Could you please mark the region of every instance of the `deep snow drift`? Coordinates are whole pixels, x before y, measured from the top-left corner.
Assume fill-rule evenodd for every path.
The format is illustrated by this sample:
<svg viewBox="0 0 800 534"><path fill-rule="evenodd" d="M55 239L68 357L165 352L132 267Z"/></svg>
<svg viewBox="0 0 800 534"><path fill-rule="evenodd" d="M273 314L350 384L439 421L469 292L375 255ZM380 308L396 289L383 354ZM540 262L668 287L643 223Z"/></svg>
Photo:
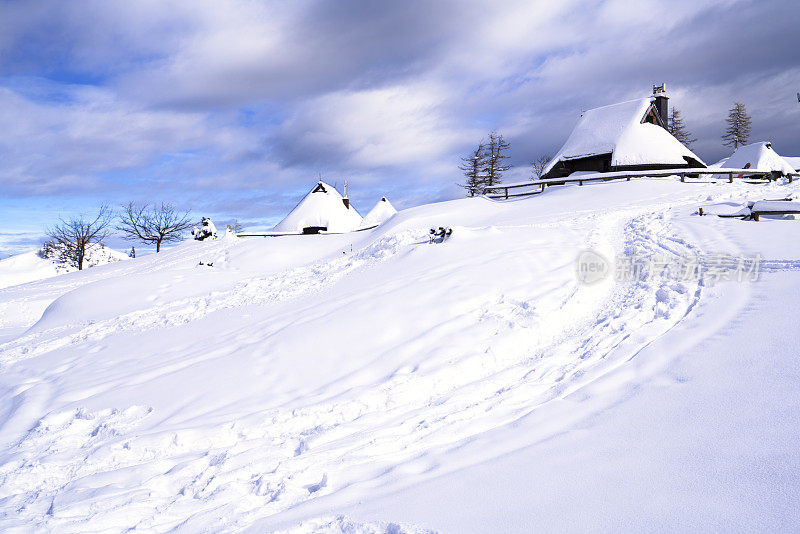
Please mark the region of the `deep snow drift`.
<svg viewBox="0 0 800 534"><path fill-rule="evenodd" d="M788 529L800 519L800 462L795 443L800 424L800 378L796 365L800 336L791 321L800 295L800 221L769 219L753 222L692 215L703 205L797 195L797 184L684 183L668 178L548 189L545 194L510 203L471 198L403 210L375 230L356 233L189 242L159 254L0 290L0 309L6 341L0 347L0 529L185 531L400 532L427 529L455 532L555 530ZM722 253L764 256L761 278L755 282L653 276L616 283L611 277L589 285L578 283L574 260L586 249L600 255L678 258ZM429 227L452 226L454 234L442 244L428 244Z"/></svg>
<svg viewBox="0 0 800 534"><path fill-rule="evenodd" d="M0 260L0 288L12 286L55 276L61 274L78 270L77 268L61 260L56 249L56 255L51 258L45 258L35 251L19 254L6 259ZM86 257L84 261L84 269L128 259L128 255L105 246L93 245L88 248Z"/></svg>

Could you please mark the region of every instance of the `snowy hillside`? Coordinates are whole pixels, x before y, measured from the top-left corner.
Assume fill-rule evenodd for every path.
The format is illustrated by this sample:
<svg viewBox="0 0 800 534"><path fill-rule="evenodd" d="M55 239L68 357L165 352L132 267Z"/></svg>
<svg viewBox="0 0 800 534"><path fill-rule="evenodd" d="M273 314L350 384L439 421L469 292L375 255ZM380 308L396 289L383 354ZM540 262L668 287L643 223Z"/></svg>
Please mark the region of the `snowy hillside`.
<svg viewBox="0 0 800 534"><path fill-rule="evenodd" d="M51 257L43 257L38 251L32 251L0 260L0 288L16 285L47 278L77 270L77 268L58 258L57 253ZM91 267L128 259L128 255L107 247L95 245L88 248L85 268Z"/></svg>
<svg viewBox="0 0 800 534"><path fill-rule="evenodd" d="M797 196L799 184L685 183L668 178L548 189L545 194L509 203L470 198L403 210L374 230L345 234L187 242L161 253L0 290L0 530L251 532L521 532L537 530L787 530L800 521L800 459L795 442L800 425L800 334L792 323L800 296L800 221L762 218L760 223L694 215L700 205ZM721 254L764 256L760 280L743 282L654 276L581 285L576 274L576 258L587 249L604 257L685 258ZM448 225L454 234L442 244L428 244L428 229Z"/></svg>

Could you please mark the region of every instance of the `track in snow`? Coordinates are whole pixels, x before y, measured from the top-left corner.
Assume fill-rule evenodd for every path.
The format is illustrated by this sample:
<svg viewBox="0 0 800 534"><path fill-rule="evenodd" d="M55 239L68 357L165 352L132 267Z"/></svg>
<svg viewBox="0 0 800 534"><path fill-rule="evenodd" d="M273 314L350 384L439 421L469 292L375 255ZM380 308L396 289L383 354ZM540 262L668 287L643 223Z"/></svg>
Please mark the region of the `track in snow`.
<svg viewBox="0 0 800 534"><path fill-rule="evenodd" d="M449 356L436 355L428 365L398 365L379 381L341 389L334 383L319 387L302 407L277 407L238 416L216 424L183 424L165 430L152 422L159 414L146 405L94 411L79 408L46 416L5 455L0 471L0 525L19 522L64 530L82 530L88 517L96 528L138 528L165 530L178 526L232 529L354 485L381 486L406 475L414 477L440 472L436 454L458 447L477 434L510 424L545 403L574 392L634 355L641 347L682 320L701 296L702 285L654 279L613 287L577 286L568 279L572 264L563 261L552 266L554 284L539 296L542 303L503 293L432 325L414 339L405 339L403 352L424 351L432 338ZM228 290L199 298L182 299L88 325L69 324L36 331L2 346L1 361L6 365L68 347L90 346L122 331L168 330L226 309L271 305L318 292L399 256L414 254L421 236L407 233L387 237L348 257L248 280ZM690 244L672 233L668 218L642 212L599 215L584 223L583 245L608 250L622 233L627 253L685 255L693 252ZM151 379L194 363L182 361L155 369ZM526 230L462 229L482 240L487 232L516 232L524 236ZM457 266L444 266L434 275L444 280ZM107 486L102 481L121 478L132 482Z"/></svg>

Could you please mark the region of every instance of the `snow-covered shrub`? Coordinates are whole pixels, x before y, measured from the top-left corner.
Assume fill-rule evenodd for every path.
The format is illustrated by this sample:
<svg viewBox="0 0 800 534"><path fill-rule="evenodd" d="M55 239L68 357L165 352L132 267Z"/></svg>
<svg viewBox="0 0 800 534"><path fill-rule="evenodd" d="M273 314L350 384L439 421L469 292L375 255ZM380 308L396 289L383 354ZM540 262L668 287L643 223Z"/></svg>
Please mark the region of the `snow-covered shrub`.
<svg viewBox="0 0 800 534"><path fill-rule="evenodd" d="M209 218L203 217L202 220L202 224L200 228L196 227L192 229L192 234L195 240L201 241L207 239L217 239L217 230L213 222Z"/></svg>

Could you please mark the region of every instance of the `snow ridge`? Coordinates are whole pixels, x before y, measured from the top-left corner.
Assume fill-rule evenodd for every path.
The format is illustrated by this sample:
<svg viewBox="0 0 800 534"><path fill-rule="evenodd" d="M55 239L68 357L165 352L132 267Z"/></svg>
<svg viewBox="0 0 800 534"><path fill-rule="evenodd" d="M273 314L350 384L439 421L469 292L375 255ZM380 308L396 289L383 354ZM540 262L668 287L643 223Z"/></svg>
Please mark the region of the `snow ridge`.
<svg viewBox="0 0 800 534"><path fill-rule="evenodd" d="M287 300L311 291L318 291L352 272L366 267L370 264L381 261L414 243L423 243L425 234L421 231L396 234L382 238L349 256L330 261L323 261L265 277L256 277L238 284L233 289L222 292L213 292L201 297L182 299L99 322L83 325L76 333L70 333L76 325L68 324L42 330L35 325L28 333L11 342L0 344L0 369L21 359L34 357L68 345L89 341L98 341L113 333L128 330L140 331L157 328L165 328L195 321L220 310ZM51 307L58 306L58 299Z"/></svg>

